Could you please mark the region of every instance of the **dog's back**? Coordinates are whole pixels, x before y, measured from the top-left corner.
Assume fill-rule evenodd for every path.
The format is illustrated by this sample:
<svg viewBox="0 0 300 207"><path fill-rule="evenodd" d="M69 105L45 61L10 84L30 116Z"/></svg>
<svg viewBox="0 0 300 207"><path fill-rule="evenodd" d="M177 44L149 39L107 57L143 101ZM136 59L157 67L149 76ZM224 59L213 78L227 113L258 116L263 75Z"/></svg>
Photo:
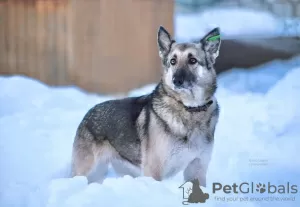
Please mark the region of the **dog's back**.
<svg viewBox="0 0 300 207"><path fill-rule="evenodd" d="M143 96L139 97L134 97L116 100L112 100L101 103L92 108L83 119L84 124L95 137L95 139L100 141L106 139L112 142L122 142L123 139L132 140L130 141L134 142L138 141L134 138L137 137L136 132L136 128L135 124L138 117L143 107L148 104L149 100L149 96Z"/></svg>

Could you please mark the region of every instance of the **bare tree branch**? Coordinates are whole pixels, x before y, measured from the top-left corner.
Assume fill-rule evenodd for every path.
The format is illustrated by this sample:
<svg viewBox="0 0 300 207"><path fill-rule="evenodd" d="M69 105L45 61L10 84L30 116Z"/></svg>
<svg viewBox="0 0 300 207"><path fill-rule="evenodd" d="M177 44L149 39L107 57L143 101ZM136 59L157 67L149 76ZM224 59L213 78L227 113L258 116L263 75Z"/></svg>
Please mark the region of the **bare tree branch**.
<svg viewBox="0 0 300 207"><path fill-rule="evenodd" d="M186 193L189 195L191 193L192 189L190 186L188 189L187 187Z"/></svg>

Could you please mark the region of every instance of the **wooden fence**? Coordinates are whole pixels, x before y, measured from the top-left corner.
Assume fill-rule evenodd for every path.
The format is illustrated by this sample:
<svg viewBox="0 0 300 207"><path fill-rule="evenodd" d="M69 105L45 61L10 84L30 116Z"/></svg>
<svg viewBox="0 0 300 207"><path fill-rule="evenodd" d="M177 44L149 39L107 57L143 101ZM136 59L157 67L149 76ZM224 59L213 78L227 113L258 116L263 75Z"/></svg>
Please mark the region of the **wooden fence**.
<svg viewBox="0 0 300 207"><path fill-rule="evenodd" d="M158 80L160 73L160 64L157 51L156 38L156 33L159 25L163 25L173 33L173 0L160 1L152 0L0 0L0 74L21 74L38 79L50 85L76 85L88 91L101 93L124 92L133 88Z"/></svg>

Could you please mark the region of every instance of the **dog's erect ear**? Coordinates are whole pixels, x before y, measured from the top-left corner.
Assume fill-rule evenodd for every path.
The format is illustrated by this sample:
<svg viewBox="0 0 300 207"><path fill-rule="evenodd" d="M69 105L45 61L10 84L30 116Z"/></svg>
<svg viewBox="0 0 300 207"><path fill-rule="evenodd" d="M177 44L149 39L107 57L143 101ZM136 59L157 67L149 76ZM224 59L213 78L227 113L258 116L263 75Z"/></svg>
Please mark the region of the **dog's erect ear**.
<svg viewBox="0 0 300 207"><path fill-rule="evenodd" d="M157 39L158 43L159 53L160 57L162 58L168 54L170 52L171 46L174 41L171 37L170 35L164 27L160 26L158 32Z"/></svg>
<svg viewBox="0 0 300 207"><path fill-rule="evenodd" d="M201 39L201 43L205 52L207 52L213 59L214 62L217 57L218 57L219 53L219 51L221 43L220 33L220 29L218 27L212 30Z"/></svg>

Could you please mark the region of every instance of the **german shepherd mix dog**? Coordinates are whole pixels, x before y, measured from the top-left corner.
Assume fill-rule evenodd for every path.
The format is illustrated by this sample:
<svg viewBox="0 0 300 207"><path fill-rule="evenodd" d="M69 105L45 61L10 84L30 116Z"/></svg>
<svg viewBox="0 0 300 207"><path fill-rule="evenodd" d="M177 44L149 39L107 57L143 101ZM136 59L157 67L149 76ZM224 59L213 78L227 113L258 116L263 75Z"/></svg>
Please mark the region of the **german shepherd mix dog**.
<svg viewBox="0 0 300 207"><path fill-rule="evenodd" d="M218 55L221 42L219 28L213 29L199 41L194 43L176 43L164 27L160 27L157 36L159 55L162 61L163 73L161 80L153 91L149 94L138 97L128 97L116 100L111 100L98 104L89 110L78 127L73 145L72 164L72 176L86 176L90 182L102 182L110 163L116 172L121 175L142 176L148 176L160 181L183 171L185 181L199 180L201 186L206 186L206 174L210 161L213 148L215 128L219 117L219 109L217 101L214 95L217 87L216 78L216 73L213 66Z"/></svg>

